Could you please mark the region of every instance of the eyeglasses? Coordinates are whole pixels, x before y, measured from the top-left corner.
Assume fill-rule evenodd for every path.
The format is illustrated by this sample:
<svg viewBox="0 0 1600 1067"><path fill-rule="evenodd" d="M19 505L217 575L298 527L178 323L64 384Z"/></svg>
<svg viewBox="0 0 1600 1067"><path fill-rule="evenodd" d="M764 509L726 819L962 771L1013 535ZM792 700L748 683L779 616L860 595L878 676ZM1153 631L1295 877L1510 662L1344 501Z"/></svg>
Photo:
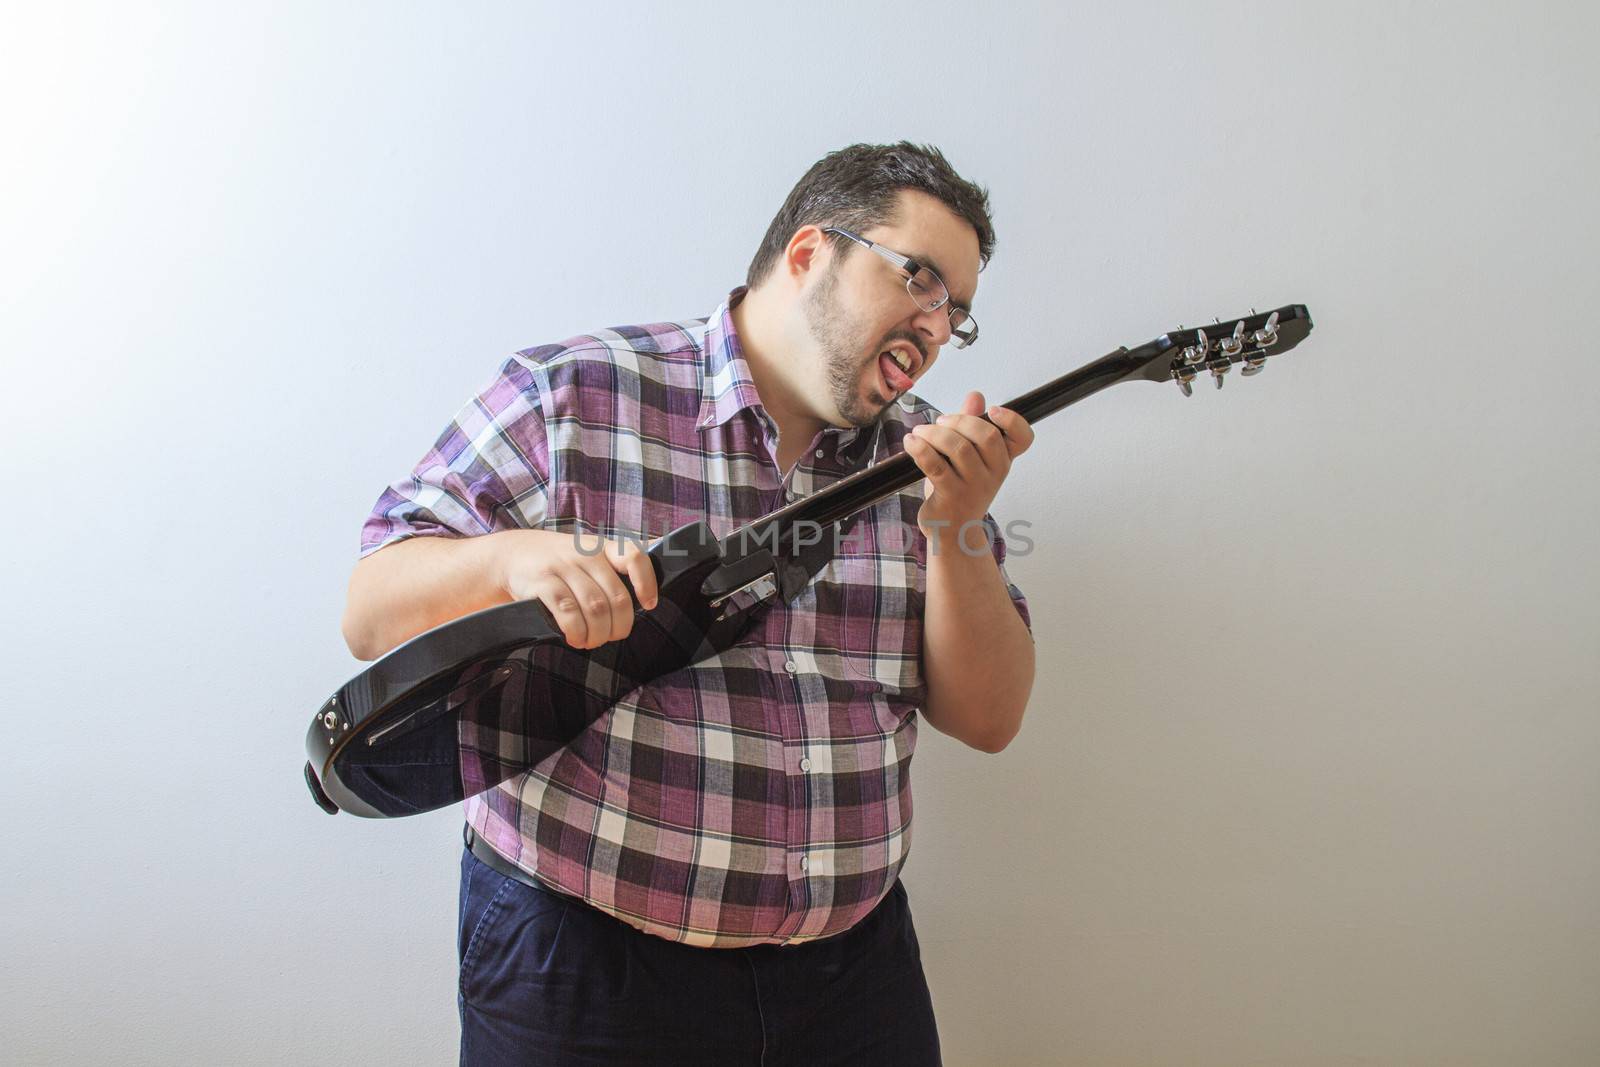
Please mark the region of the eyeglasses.
<svg viewBox="0 0 1600 1067"><path fill-rule="evenodd" d="M906 288L914 303L924 311L934 311L947 306L953 346L958 349L967 347L978 338L978 325L968 310L950 302L950 295L944 283L932 269L919 263L914 259L896 253L870 240L838 227L825 228L823 233L837 233L870 249L907 273Z"/></svg>

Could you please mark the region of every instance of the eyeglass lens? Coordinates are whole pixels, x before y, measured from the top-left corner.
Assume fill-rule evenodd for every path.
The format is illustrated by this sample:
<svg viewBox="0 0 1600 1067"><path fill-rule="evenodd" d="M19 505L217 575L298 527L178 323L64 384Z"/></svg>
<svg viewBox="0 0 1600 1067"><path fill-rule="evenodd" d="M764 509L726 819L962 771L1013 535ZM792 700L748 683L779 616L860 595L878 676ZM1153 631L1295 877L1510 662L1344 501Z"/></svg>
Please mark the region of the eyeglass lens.
<svg viewBox="0 0 1600 1067"><path fill-rule="evenodd" d="M929 269L924 268L908 279L907 288L915 303L925 311L932 311L946 305L949 299L949 293L941 279ZM964 309L950 308L949 319L953 337L959 342L958 347L963 347L976 337L976 325L971 321L971 317Z"/></svg>

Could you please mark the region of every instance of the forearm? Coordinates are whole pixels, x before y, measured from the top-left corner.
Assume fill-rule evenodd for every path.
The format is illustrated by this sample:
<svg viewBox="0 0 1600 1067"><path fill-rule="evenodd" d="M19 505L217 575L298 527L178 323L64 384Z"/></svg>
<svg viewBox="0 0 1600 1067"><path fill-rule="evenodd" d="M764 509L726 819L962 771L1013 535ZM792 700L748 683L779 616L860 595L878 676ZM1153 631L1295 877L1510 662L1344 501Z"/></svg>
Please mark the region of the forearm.
<svg viewBox="0 0 1600 1067"><path fill-rule="evenodd" d="M938 552L929 551L923 637L923 660L927 694L922 716L935 728L987 753L1003 749L1018 733L1034 678L1034 647L1030 633L1010 597L1001 573L986 544L976 556L962 551L946 530Z"/></svg>
<svg viewBox="0 0 1600 1067"><path fill-rule="evenodd" d="M373 660L422 632L481 609L510 601L497 563L502 532L468 537L417 536L392 544L360 560L351 577L341 629L351 653L360 660Z"/></svg>

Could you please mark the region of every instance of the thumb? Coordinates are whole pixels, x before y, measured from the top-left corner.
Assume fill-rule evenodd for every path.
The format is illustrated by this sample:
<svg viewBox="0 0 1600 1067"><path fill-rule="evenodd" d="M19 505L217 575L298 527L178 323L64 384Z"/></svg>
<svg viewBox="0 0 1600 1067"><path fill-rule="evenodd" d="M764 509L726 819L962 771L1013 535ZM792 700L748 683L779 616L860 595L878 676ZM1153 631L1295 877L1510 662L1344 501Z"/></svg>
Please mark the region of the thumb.
<svg viewBox="0 0 1600 1067"><path fill-rule="evenodd" d="M977 391L970 391L963 401L961 410L963 414L978 416L983 414L985 410L985 402L982 394Z"/></svg>

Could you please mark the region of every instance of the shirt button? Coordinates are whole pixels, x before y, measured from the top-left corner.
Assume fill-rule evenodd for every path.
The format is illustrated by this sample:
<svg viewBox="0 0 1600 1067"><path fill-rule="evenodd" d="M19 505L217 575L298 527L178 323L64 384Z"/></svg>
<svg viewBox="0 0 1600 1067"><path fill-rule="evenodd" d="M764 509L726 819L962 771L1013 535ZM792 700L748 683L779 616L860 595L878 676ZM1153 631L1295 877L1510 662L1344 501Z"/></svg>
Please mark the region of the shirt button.
<svg viewBox="0 0 1600 1067"><path fill-rule="evenodd" d="M784 662L784 668L787 673L793 674L797 673L798 669L797 665L792 660Z"/></svg>
<svg viewBox="0 0 1600 1067"><path fill-rule="evenodd" d="M820 459L824 458L824 450L819 449L815 451L815 457Z"/></svg>
<svg viewBox="0 0 1600 1067"><path fill-rule="evenodd" d="M802 772L809 771L811 766L811 762L808 757L805 757L800 760L799 767Z"/></svg>
<svg viewBox="0 0 1600 1067"><path fill-rule="evenodd" d="M799 866L802 871L808 870L808 858L802 854L799 861Z"/></svg>

